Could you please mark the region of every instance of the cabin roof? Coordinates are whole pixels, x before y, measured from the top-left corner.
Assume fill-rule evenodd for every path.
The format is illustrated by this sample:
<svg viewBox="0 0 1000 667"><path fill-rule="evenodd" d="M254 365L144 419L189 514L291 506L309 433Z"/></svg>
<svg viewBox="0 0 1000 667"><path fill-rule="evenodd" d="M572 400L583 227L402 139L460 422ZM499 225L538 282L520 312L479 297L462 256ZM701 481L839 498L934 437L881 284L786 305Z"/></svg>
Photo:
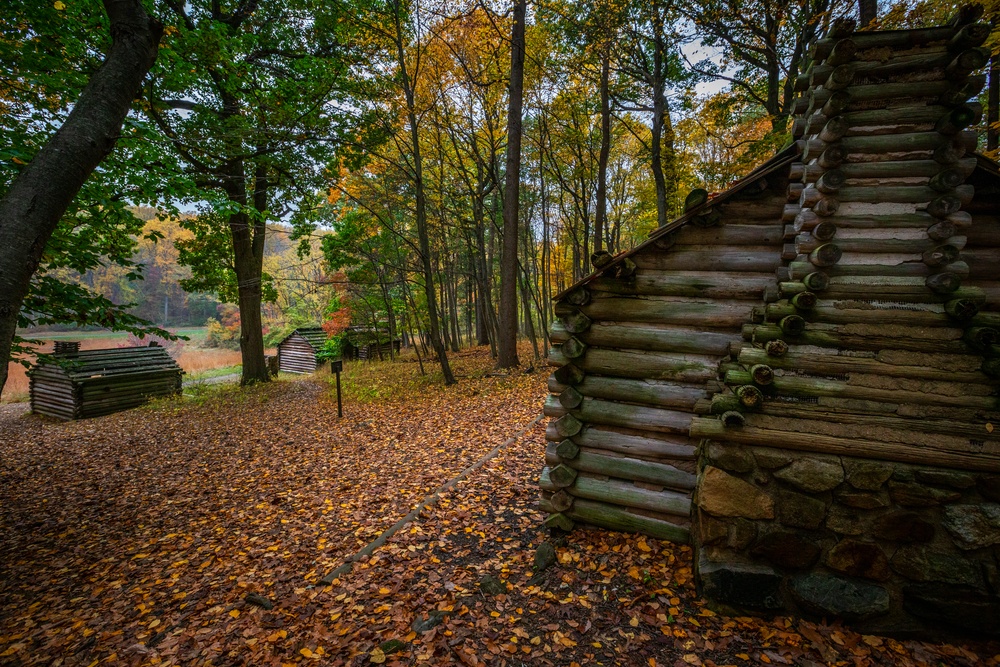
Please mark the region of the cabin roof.
<svg viewBox="0 0 1000 667"><path fill-rule="evenodd" d="M324 345L328 337L327 333L320 327L300 327L296 329L278 343L279 346L284 343L297 334L305 340L315 351L319 351Z"/></svg>
<svg viewBox="0 0 1000 667"><path fill-rule="evenodd" d="M626 259L646 249L658 239L682 227L707 209L724 203L753 184L797 160L801 152L797 144L793 143L780 151L773 157L752 171L720 194L689 210L669 223L650 232L648 239L630 249L617 254L611 263L582 278L555 296L554 300L559 301L571 292L589 283ZM977 167L993 178L1000 180L1000 163L978 152L973 154L977 161Z"/></svg>
<svg viewBox="0 0 1000 667"><path fill-rule="evenodd" d="M795 161L800 153L797 145L793 143L780 151L774 156L718 195L691 209L667 224L652 231L647 240L630 249L617 254L611 263L589 274L555 296L553 300L558 301L571 292L595 279L633 255L646 249L658 239L682 227L707 209L722 204L747 188Z"/></svg>
<svg viewBox="0 0 1000 667"><path fill-rule="evenodd" d="M73 383L113 375L117 376L142 374L160 371L176 371L179 375L184 372L163 346L146 347L116 348L83 351L49 356L46 360L39 363L37 367L52 364L63 370Z"/></svg>

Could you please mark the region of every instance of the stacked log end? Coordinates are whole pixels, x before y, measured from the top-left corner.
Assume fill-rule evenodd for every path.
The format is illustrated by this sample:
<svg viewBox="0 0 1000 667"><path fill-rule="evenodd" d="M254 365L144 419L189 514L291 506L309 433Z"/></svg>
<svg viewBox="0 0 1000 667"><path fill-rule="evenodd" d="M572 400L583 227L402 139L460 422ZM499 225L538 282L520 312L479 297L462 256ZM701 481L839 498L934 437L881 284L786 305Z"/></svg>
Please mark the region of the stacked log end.
<svg viewBox="0 0 1000 667"><path fill-rule="evenodd" d="M940 623L1000 636L1000 593L972 577L959 582L928 565L933 559L972 571L991 566L991 554L964 538L957 524L998 508L992 480L1000 479L1000 403L1000 169L974 153L977 138L969 130L983 115L976 102L989 54L982 46L991 29L966 10L949 26L914 31L870 32L836 31L813 46L814 63L800 82L793 133L801 156L790 165L782 256L771 295L743 326L743 342L734 362L723 366L725 389L708 400L709 412L693 419L690 433L701 441L695 522L698 578L703 591L718 602L744 607L844 617L874 631L936 629ZM943 480L965 484L942 491Z"/></svg>
<svg viewBox="0 0 1000 667"><path fill-rule="evenodd" d="M982 116L980 105L966 101L982 87L981 69L989 55L980 45L990 30L976 23L915 32L857 33L818 41L796 127L802 158L791 165L788 196L799 198L783 212L786 228L785 264L778 272L778 299L759 310L743 330L747 344L738 359L744 368L726 375L726 383L736 392L751 384L763 392L764 400L752 406L765 414L799 401L799 418L839 421L842 413L866 410L879 414L903 412L924 420L935 405L955 403L956 412L985 422L996 406L989 394L996 347L981 340L991 336L993 315L978 312L990 302L992 248L967 248L970 236L992 244L995 234L979 233L969 210L976 188L967 181L977 166L974 136L966 130ZM765 387L753 380L748 364L762 364L772 357L759 351L771 341L783 341L791 353L774 360L776 378ZM940 377L945 355L957 355L963 368L982 355L979 371L966 373L961 381ZM867 375L890 378L892 387L873 391L853 377ZM903 458L948 463L916 444ZM787 431L772 425L770 436L778 442L805 426L789 420ZM719 427L697 420L691 432L705 436ZM726 437L738 443L750 431L737 425ZM890 361L888 351L906 352L905 363ZM860 361L844 374L844 355ZM851 440L858 429L845 425L842 436ZM879 447L873 444L863 456L879 456ZM942 435L950 434L947 421L938 422ZM808 349L808 365L798 365L805 353ZM756 422L752 415L745 422L751 430Z"/></svg>
<svg viewBox="0 0 1000 667"><path fill-rule="evenodd" d="M683 542L690 541L691 494L695 484L696 441L689 436L691 420L719 387L719 369L739 344L741 325L761 299L778 265L784 229L779 219L785 203L787 156L771 170L712 200L704 190L691 193L685 217L655 232L649 241L623 258L604 257L598 272L558 298L549 361L556 369L548 383L551 394L544 411L552 419L547 430L546 464L541 475L541 506L549 515L546 525L565 530L580 522Z"/></svg>
<svg viewBox="0 0 1000 667"><path fill-rule="evenodd" d="M657 230L643 247L602 264L600 270L558 299L547 413L551 418L541 486L549 526L567 529L580 522L692 542L696 548L696 575L705 595L745 609L785 609L871 620L871 629L925 628L930 607L968 612L965 599L982 600L985 618L1000 618L1000 594L974 578L945 594L934 558L945 558L977 572L991 561L995 537L964 529L1000 497L1000 408L1000 168L973 153L981 107L970 101L985 83L980 71L988 55L981 47L990 30L967 10L942 28L858 33L841 20L812 48L814 63L797 82L794 145L717 198L694 192L684 217ZM901 548L919 527L929 544Z"/></svg>

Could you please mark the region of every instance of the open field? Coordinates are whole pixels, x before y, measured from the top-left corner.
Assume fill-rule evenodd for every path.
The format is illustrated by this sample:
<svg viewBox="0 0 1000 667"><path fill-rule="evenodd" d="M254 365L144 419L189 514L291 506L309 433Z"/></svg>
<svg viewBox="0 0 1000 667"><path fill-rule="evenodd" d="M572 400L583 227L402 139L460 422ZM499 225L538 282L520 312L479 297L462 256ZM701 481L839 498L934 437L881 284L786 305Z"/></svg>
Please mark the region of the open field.
<svg viewBox="0 0 1000 667"><path fill-rule="evenodd" d="M205 328L180 328L172 332L189 337L190 341L184 341L179 353L175 357L182 368L191 376L210 370L239 364L241 360L239 351L216 348L199 348L204 339ZM116 347L125 343L128 336L121 332L64 332L37 334L33 337L46 343L40 348L42 352L52 352L52 342L59 340L77 340L81 342L81 349L87 350ZM8 369L9 376L0 398L0 402L19 402L28 400L29 380L26 374L26 368L17 362L10 362Z"/></svg>

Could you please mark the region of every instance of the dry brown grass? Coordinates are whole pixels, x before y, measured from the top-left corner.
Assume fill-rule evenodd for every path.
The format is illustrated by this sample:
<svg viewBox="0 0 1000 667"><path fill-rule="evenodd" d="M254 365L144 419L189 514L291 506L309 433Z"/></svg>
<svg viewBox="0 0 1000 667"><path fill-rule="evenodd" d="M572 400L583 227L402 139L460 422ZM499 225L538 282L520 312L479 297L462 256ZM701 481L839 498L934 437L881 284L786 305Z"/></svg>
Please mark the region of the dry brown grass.
<svg viewBox="0 0 1000 667"><path fill-rule="evenodd" d="M189 374L196 373L241 363L240 352L236 350L220 349L206 349L184 346L176 358L181 367ZM16 362L11 362L8 367L8 379L0 396L0 402L19 402L28 400L29 382L25 367ZM119 341L107 338L85 339L81 341L81 350L87 350L116 347ZM51 352L53 348L51 340L39 349L44 352Z"/></svg>
<svg viewBox="0 0 1000 667"><path fill-rule="evenodd" d="M226 366L241 364L241 356L239 350L217 349L196 349L182 349L177 358L179 365L189 374Z"/></svg>

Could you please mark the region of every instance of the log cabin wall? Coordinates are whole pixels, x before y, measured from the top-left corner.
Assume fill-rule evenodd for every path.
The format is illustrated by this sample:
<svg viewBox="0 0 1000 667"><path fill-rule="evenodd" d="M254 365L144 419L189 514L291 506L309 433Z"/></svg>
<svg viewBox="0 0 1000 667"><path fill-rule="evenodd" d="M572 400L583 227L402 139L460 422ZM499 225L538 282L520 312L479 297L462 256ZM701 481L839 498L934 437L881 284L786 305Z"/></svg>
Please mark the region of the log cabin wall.
<svg viewBox="0 0 1000 667"><path fill-rule="evenodd" d="M319 327L302 327L293 332L278 344L277 349L279 371L302 374L314 373L317 369L317 362L316 355L322 348L327 337L326 333Z"/></svg>
<svg viewBox="0 0 1000 667"><path fill-rule="evenodd" d="M1000 635L1000 503L1000 439L992 427L998 420L996 343L998 338L997 172L993 164L974 155L975 135L964 130L979 121L982 109L966 101L980 91L989 51L979 48L990 30L967 9L951 26L915 31L855 33L842 24L817 44L795 127L802 153L788 174L799 197L777 278L778 289L743 328L744 344L723 376L726 387L700 406L690 434L701 441L695 522L698 578L707 597L735 607L845 618L863 630L885 632L936 632L942 628Z"/></svg>
<svg viewBox="0 0 1000 667"><path fill-rule="evenodd" d="M61 346L59 351L36 364L29 372L29 391L32 412L66 420L96 417L136 407L145 403L152 398L174 395L181 392L183 371L162 347L123 348L83 351L79 351L77 346Z"/></svg>
<svg viewBox="0 0 1000 667"><path fill-rule="evenodd" d="M541 473L542 507L549 511L548 525L569 528L574 520L620 530L632 530L680 542L689 542L691 495L695 485L696 442L688 434L695 406L718 389L719 365L741 341L740 327L762 301L764 290L773 285L783 242L782 214L787 204L787 171L794 154L790 150L706 206L651 234L651 239L557 299L558 322L552 327L549 363L559 367L548 382L551 395L544 412L553 419L547 431L546 465Z"/></svg>
<svg viewBox="0 0 1000 667"><path fill-rule="evenodd" d="M560 296L552 339L548 437L541 501L549 525L569 529L577 521L694 543L699 583L708 598L729 608L842 618L870 632L933 632L943 628L1000 635L1000 441L997 398L1000 354L1000 175L994 163L972 154L980 107L967 101L980 91L988 53L979 47L990 33L973 8L964 8L949 26L920 30L859 33L842 21L813 46L814 64L800 80L792 157L779 156L722 196L653 234L654 238Z"/></svg>

